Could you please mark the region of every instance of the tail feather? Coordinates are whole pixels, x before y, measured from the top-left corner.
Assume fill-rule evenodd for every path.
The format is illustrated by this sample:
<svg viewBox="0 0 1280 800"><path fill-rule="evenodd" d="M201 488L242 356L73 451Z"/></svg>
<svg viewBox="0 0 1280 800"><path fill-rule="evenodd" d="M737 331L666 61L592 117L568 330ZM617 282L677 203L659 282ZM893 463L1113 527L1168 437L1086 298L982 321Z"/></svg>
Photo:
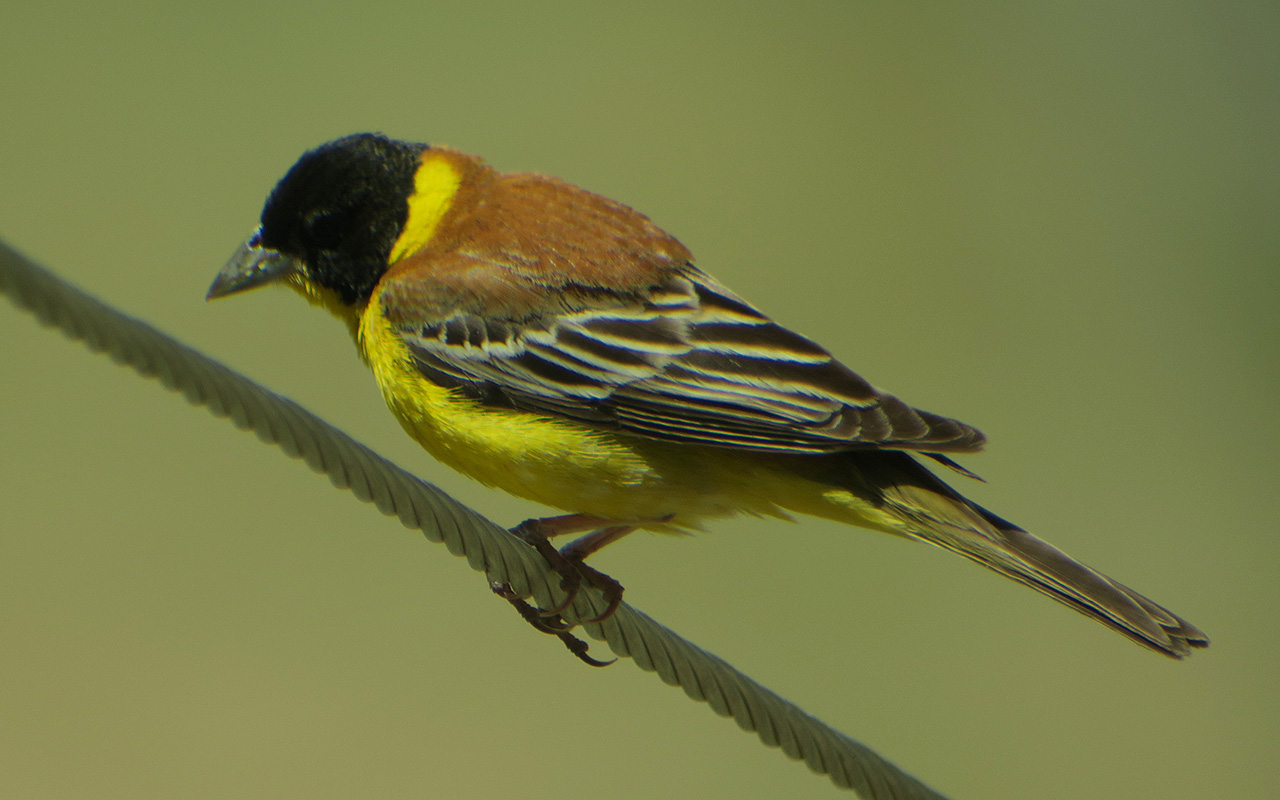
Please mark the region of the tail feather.
<svg viewBox="0 0 1280 800"><path fill-rule="evenodd" d="M1137 592L1082 564L1046 542L1016 527L996 529L1004 540L988 540L1014 559L988 560L984 558L975 559L1018 581L1037 589L1143 645L1175 658L1185 657L1194 648L1206 647L1209 642L1206 636L1189 622ZM956 549L943 542L935 542L951 549ZM964 555L975 557L969 553L957 550Z"/></svg>
<svg viewBox="0 0 1280 800"><path fill-rule="evenodd" d="M857 453L856 465L864 489L870 489L883 508L901 521L903 533L963 555L1015 580L1044 593L1149 648L1176 659L1209 644L1208 638L1195 626L1137 592L1084 565L1044 541L967 500L909 456L901 453Z"/></svg>

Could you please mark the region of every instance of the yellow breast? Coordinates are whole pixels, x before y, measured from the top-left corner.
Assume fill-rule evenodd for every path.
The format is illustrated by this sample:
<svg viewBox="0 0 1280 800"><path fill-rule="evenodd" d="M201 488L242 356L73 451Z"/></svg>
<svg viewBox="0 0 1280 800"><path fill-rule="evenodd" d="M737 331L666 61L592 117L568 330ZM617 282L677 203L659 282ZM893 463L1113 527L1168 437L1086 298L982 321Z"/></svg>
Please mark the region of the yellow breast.
<svg viewBox="0 0 1280 800"><path fill-rule="evenodd" d="M382 315L376 294L361 318L358 341L363 356L372 369L387 405L405 428L433 457L481 482L542 503L576 511L599 504L601 496L642 487L652 475L644 457L612 437L566 422L511 409L488 407L429 381L416 369L407 346Z"/></svg>

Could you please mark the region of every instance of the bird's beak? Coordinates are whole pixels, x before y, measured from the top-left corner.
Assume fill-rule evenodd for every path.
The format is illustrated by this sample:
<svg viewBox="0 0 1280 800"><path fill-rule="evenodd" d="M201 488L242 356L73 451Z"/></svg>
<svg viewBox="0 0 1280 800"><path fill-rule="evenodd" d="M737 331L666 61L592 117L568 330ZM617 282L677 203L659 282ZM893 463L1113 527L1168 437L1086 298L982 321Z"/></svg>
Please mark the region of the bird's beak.
<svg viewBox="0 0 1280 800"><path fill-rule="evenodd" d="M238 293L277 281L302 271L301 260L272 249L261 246L261 229L259 228L242 244L217 275L205 298L210 300Z"/></svg>

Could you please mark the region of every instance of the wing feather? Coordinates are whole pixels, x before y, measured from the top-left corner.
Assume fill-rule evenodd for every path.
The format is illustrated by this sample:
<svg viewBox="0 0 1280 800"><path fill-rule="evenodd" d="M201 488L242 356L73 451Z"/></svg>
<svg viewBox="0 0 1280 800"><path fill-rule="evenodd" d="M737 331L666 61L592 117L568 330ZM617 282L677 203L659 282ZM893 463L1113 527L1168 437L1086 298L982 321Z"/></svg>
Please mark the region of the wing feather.
<svg viewBox="0 0 1280 800"><path fill-rule="evenodd" d="M596 426L653 438L737 448L792 452L828 452L866 447L964 453L982 448L983 434L963 423L916 409L876 389L811 340L782 327L690 265L640 297L601 307L598 297L555 315L516 322L459 312L440 323L400 331L424 376L486 402L570 418Z"/></svg>

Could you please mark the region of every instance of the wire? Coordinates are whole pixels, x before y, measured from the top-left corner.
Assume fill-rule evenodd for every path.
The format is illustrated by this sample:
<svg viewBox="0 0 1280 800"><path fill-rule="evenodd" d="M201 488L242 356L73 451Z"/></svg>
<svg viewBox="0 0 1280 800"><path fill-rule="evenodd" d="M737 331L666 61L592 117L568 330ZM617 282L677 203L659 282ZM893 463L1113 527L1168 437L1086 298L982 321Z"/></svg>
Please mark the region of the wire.
<svg viewBox="0 0 1280 800"><path fill-rule="evenodd" d="M292 401L269 390L148 325L105 304L34 263L0 240L0 291L44 323L160 383L273 445L327 476L335 487L347 490L457 555L493 581L507 584L515 595L532 598L543 608L553 607L564 597L557 574L531 547L488 519L382 457ZM868 749L748 677L723 660L689 642L624 602L607 621L582 626L591 637L604 641L617 656L631 658L641 669L656 673L667 684L681 687L688 697L708 704L718 715L732 717L744 731L754 732L766 746L775 747L867 800L941 800L945 798ZM561 617L571 623L593 618L606 607L599 591L586 587Z"/></svg>

